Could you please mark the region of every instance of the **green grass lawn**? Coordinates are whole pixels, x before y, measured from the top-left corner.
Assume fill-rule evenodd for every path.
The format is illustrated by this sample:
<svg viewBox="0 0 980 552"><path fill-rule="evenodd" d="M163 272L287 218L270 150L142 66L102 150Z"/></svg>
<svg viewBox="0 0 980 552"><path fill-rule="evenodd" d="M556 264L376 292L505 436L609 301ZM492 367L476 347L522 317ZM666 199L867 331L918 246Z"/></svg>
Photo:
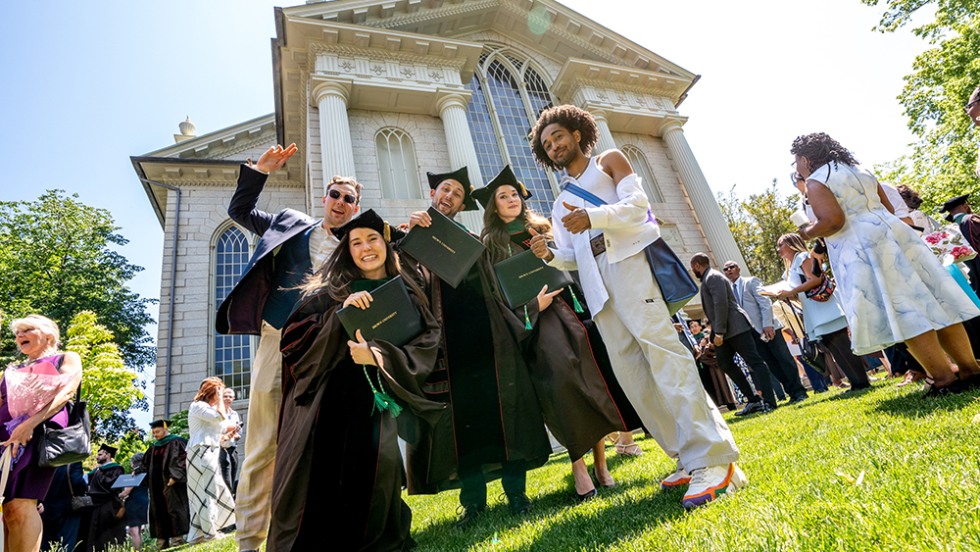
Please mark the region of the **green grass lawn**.
<svg viewBox="0 0 980 552"><path fill-rule="evenodd" d="M524 520L510 516L499 482L490 484L488 512L466 531L455 528L458 492L406 498L414 513L413 532L419 551L476 551L677 550L690 551L874 550L915 551L980 550L980 403L975 392L938 400L920 398L922 391L915 385L898 389L890 379L867 392L850 395L832 391L769 414L740 419L726 414L743 456L740 463L750 482L748 487L729 497L687 514L680 505L682 491L663 492L659 480L675 467L650 438L637 440L647 454L637 458L617 457L610 448L610 467L618 486L600 490L600 498L580 505L572 497L573 489L567 456L555 455L547 465L528 474L528 492L534 508ZM191 552L230 552L236 550L232 538L186 549Z"/></svg>

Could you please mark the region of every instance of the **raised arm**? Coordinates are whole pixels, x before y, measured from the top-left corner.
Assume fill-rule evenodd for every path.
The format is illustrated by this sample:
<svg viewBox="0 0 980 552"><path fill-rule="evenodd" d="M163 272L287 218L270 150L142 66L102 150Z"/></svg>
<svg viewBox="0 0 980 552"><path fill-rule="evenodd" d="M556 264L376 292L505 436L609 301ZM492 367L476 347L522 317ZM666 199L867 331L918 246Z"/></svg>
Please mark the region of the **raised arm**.
<svg viewBox="0 0 980 552"><path fill-rule="evenodd" d="M269 148L256 163L248 161L241 166L237 187L228 208L228 214L230 218L257 235L262 235L271 225L274 215L257 209L256 205L260 194L269 175L283 166L288 159L297 151L296 145L292 144L285 148L279 145Z"/></svg>

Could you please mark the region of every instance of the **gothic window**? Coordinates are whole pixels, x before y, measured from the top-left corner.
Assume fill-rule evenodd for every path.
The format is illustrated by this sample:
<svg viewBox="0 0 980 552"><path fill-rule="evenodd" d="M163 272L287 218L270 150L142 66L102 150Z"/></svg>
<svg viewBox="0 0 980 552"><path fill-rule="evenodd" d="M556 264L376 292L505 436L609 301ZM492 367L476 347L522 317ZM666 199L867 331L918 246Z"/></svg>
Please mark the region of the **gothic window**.
<svg viewBox="0 0 980 552"><path fill-rule="evenodd" d="M412 138L406 133L398 128L382 128L377 134L375 139L382 195L385 199L418 199L423 197L419 179L419 172Z"/></svg>
<svg viewBox="0 0 980 552"><path fill-rule="evenodd" d="M627 158L637 175L641 179L643 187L647 194L649 202L654 203L663 203L664 199L654 175L647 162L644 154L636 147L632 145L625 145L621 150Z"/></svg>
<svg viewBox="0 0 980 552"><path fill-rule="evenodd" d="M224 335L215 333L213 342L212 373L223 380L225 385L234 389L238 399L248 399L252 358L252 337L248 335ZM237 226L230 226L218 235L214 249L213 288L216 308L230 292L240 276L249 259L250 249L248 241L244 233Z"/></svg>
<svg viewBox="0 0 980 552"><path fill-rule="evenodd" d="M545 215L550 215L557 184L556 177L536 164L531 151L527 136L539 113L553 103L547 86L537 70L532 67L526 56L509 48L491 46L483 55L473 78L468 85L473 93L466 112L482 175L488 181L508 163L533 196L528 202L532 208Z"/></svg>

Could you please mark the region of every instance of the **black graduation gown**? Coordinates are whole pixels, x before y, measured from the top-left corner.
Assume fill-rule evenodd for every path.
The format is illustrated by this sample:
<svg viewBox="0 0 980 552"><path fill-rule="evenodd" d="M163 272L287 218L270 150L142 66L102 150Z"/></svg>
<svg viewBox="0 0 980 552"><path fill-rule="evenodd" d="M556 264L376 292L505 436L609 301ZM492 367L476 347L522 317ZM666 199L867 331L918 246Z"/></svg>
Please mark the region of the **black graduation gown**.
<svg viewBox="0 0 980 552"><path fill-rule="evenodd" d="M123 507L123 503L119 496L122 489L112 489L112 486L118 477L124 473L124 469L118 464L112 462L99 467L89 473L89 481L88 494L92 498L94 506L91 511L91 515L86 550L90 552L100 552L111 544L118 544L125 541L125 518L116 518L116 513Z"/></svg>
<svg viewBox="0 0 980 552"><path fill-rule="evenodd" d="M316 295L301 302L284 327L281 344L283 355L283 393L272 497L272 519L266 551L277 552L321 549L387 551L407 549L414 545L410 537L411 511L401 498L404 470L397 439L397 423L389 411L374 410L372 392L361 366L354 364L350 356L347 335L335 313L341 306L324 295ZM383 341L370 341L370 346L380 348L385 371L382 375L376 367L365 367L376 387L381 374L384 390L406 409L397 417L429 424L437 420L445 407L422 398L420 386L435 364L441 329L429 311L412 298L423 317L424 332L402 348Z"/></svg>
<svg viewBox="0 0 980 552"><path fill-rule="evenodd" d="M143 466L147 473L150 494L149 515L150 536L159 539L170 539L186 535L189 530L189 508L187 490L186 461L186 440L176 435L169 435L162 444L153 443L144 454ZM166 485L172 477L175 482L173 486Z"/></svg>
<svg viewBox="0 0 980 552"><path fill-rule="evenodd" d="M567 287L544 312L539 312L536 299L526 306L527 321L533 328L520 327L517 337L521 340L525 356L529 365L532 381L545 422L555 437L567 450L572 461L578 460L606 435L615 431L625 431L639 426L630 426L616 402L612 388L619 386L611 372L605 376L599 365L601 356L608 362L604 347L597 353L585 326L567 301L574 301ZM530 239L530 234L524 230L511 235L513 255L523 251ZM520 307L513 312L522 320L525 315L525 307ZM630 415L635 416L632 406L625 400Z"/></svg>
<svg viewBox="0 0 980 552"><path fill-rule="evenodd" d="M514 333L525 323L494 296L490 264L482 258L473 266L464 280L455 288L444 282L408 255L402 254L403 268L413 273L417 281L427 292L432 310L444 331L439 363L423 387L426 397L447 404L449 413L407 445L408 494L433 494L446 489L459 487L459 469L482 468L487 481L500 477L502 462L522 462L527 470L544 465L552 451L527 367Z"/></svg>

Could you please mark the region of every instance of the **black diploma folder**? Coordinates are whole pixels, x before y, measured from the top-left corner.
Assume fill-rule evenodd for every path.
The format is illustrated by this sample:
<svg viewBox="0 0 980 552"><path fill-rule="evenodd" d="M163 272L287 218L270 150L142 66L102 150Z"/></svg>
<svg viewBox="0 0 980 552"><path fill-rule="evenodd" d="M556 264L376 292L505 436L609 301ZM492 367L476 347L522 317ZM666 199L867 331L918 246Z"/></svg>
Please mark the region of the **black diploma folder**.
<svg viewBox="0 0 980 552"><path fill-rule="evenodd" d="M365 340L382 340L401 347L422 333L422 323L420 314L410 298L406 286L399 275L370 292L373 300L368 309L363 310L353 306L342 307L336 313L351 339L355 340L356 330L360 329Z"/></svg>
<svg viewBox="0 0 980 552"><path fill-rule="evenodd" d="M409 254L440 278L455 288L461 282L485 249L483 244L447 217L430 206L427 211L432 219L432 224L428 227L415 226L399 244L399 249Z"/></svg>
<svg viewBox="0 0 980 552"><path fill-rule="evenodd" d="M527 250L495 264L494 268L499 286L509 307L513 309L523 306L536 297L544 285L548 286L549 293L572 284L572 279L567 273L549 266L535 255L531 250Z"/></svg>

